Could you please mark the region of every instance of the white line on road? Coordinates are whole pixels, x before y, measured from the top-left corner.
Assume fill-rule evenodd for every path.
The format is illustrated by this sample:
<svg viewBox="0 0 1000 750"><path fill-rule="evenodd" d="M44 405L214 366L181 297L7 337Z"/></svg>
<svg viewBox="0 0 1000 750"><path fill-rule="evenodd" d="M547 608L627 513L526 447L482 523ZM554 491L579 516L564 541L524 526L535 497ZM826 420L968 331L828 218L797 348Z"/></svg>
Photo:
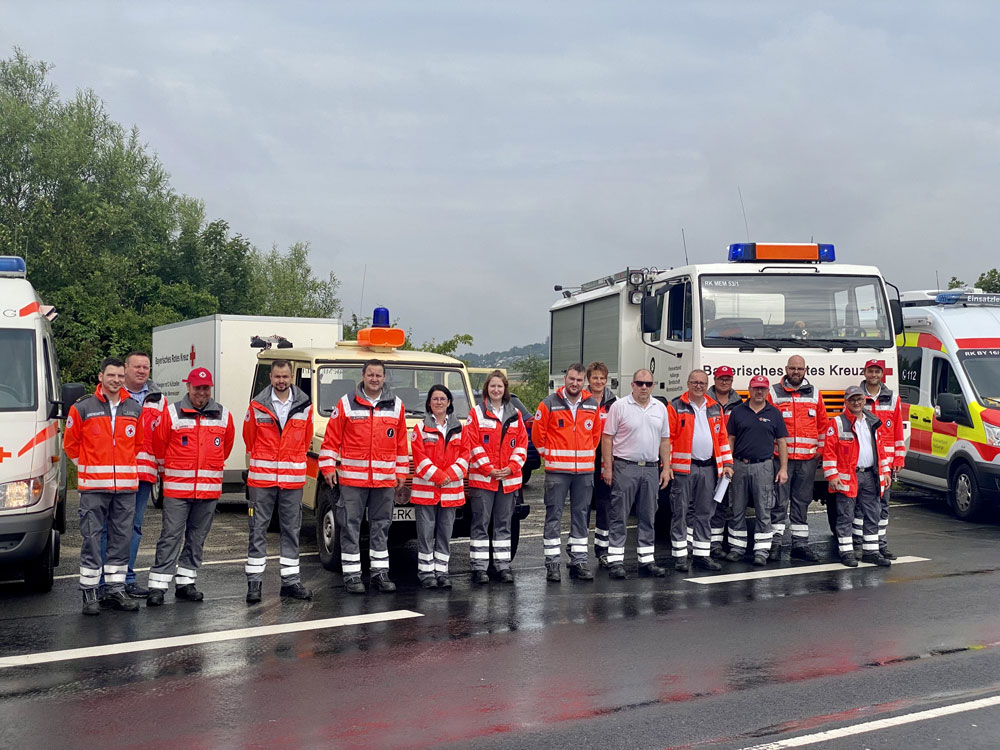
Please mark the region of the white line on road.
<svg viewBox="0 0 1000 750"><path fill-rule="evenodd" d="M853 569L838 563L805 566L731 574L690 578L684 580L705 585L757 579L791 576L823 572L846 572ZM929 558L909 556L893 560L893 566L900 564L929 561ZM872 563L859 563L859 567L877 567Z"/></svg>
<svg viewBox="0 0 1000 750"><path fill-rule="evenodd" d="M826 731L749 747L743 750L780 750L784 748L798 747L841 738L954 714L1000 705L1000 695L987 698L923 711Z"/></svg>
<svg viewBox="0 0 1000 750"><path fill-rule="evenodd" d="M210 632L147 640L4 657L0 657L0 669L56 662L171 648L265 636L374 623L419 617L424 615L408 610L398 610L385 612L308 621Z"/></svg>

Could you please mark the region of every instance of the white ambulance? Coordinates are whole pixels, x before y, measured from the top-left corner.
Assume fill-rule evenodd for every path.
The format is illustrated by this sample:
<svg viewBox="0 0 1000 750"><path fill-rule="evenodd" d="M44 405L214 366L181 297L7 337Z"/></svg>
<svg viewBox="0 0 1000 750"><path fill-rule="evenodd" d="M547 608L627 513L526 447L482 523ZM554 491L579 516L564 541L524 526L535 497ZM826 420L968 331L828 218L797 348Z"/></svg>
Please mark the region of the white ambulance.
<svg viewBox="0 0 1000 750"><path fill-rule="evenodd" d="M60 533L65 531L66 495L66 474L59 420L64 418L69 406L85 394L82 384L70 384L60 387L57 363L50 323L57 316L53 307L43 305L26 276L26 264L21 257L3 256L0 260L0 298L2 302L0 326L0 450L0 565L6 573L13 569L21 573L30 589L46 592L52 588L54 568L58 565Z"/></svg>
<svg viewBox="0 0 1000 750"><path fill-rule="evenodd" d="M940 292L908 292L903 295L904 332L897 337L900 374L899 394L912 429L904 468L898 478L908 484L947 493L950 505L957 517L968 520L980 516L989 504L1000 499L1000 295L984 293L977 289Z"/></svg>

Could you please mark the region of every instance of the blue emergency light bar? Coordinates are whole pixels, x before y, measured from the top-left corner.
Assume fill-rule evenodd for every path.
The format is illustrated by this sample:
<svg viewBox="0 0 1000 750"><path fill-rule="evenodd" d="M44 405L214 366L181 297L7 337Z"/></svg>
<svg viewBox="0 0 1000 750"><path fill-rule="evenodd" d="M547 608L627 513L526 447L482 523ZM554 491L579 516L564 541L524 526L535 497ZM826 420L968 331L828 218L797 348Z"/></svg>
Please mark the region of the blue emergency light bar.
<svg viewBox="0 0 1000 750"><path fill-rule="evenodd" d="M23 258L16 256L0 256L0 277L26 278L26 264Z"/></svg>
<svg viewBox="0 0 1000 750"><path fill-rule="evenodd" d="M822 244L810 243L806 244L772 243L736 243L728 246L728 258L730 262L755 262L759 261L780 262L835 262L834 244Z"/></svg>
<svg viewBox="0 0 1000 750"><path fill-rule="evenodd" d="M935 297L935 303L942 305L969 304L992 306L1000 306L1000 294L971 293L959 291L951 291L949 292L942 292Z"/></svg>
<svg viewBox="0 0 1000 750"><path fill-rule="evenodd" d="M386 328L390 327L390 318L388 309L384 307L375 307L373 314L372 327L382 328Z"/></svg>

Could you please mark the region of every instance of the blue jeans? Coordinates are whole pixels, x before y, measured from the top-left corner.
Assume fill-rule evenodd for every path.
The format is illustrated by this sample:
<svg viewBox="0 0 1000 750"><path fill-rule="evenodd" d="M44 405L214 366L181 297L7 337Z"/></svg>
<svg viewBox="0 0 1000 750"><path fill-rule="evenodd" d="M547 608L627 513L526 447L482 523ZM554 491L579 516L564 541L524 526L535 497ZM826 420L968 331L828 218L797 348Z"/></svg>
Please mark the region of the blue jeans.
<svg viewBox="0 0 1000 750"><path fill-rule="evenodd" d="M136 576L134 569L138 551L142 536L142 526L152 487L152 483L140 481L136 495L136 501L127 574L126 575L126 585L136 582ZM106 561L107 553L107 525L101 532L100 549L102 563ZM103 573L99 585L104 586Z"/></svg>

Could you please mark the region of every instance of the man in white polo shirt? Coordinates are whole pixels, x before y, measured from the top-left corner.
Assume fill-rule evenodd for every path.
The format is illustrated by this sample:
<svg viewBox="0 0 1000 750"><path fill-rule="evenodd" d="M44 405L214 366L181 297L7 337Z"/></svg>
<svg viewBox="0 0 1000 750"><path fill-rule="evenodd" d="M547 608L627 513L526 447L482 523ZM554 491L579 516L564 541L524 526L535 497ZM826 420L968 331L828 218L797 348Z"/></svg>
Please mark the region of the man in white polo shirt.
<svg viewBox="0 0 1000 750"><path fill-rule="evenodd" d="M608 564L610 578L625 579L624 550L626 539L626 521L634 504L636 510L638 529L637 550L640 575L663 577L666 571L655 563L655 537L654 522L657 508L658 490L665 488L671 479L669 422L667 410L663 403L651 397L653 378L650 370L637 370L632 379L630 395L615 402L609 410L602 439L602 480L612 487L608 511L609 533Z"/></svg>

